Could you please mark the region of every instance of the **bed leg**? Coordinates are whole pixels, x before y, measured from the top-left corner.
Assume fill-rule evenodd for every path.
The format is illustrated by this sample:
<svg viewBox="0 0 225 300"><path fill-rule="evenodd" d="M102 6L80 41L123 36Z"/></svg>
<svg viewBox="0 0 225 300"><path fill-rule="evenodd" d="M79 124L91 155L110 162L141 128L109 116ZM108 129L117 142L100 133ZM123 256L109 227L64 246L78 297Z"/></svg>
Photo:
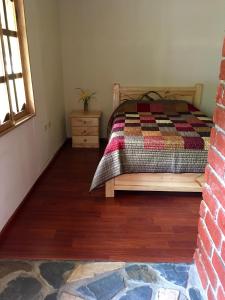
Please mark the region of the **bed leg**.
<svg viewBox="0 0 225 300"><path fill-rule="evenodd" d="M105 196L106 198L113 197L115 196L114 185L114 178L110 180L108 180L105 184Z"/></svg>

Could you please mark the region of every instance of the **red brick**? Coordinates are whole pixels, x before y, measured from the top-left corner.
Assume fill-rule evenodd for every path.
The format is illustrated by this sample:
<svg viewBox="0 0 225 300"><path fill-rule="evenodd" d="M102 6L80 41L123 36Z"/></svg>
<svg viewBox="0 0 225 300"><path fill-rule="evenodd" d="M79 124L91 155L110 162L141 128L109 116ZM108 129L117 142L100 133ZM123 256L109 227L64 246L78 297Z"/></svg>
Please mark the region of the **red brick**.
<svg viewBox="0 0 225 300"><path fill-rule="evenodd" d="M225 300L225 295L223 289L220 287L219 286L217 293L217 300Z"/></svg>
<svg viewBox="0 0 225 300"><path fill-rule="evenodd" d="M221 257L225 263L225 242L223 242L221 249Z"/></svg>
<svg viewBox="0 0 225 300"><path fill-rule="evenodd" d="M225 188L220 182L217 178L211 171L207 170L207 183L210 185L212 192L216 197L224 208L225 208Z"/></svg>
<svg viewBox="0 0 225 300"><path fill-rule="evenodd" d="M202 242L200 239L200 235L198 233L197 238L197 247L201 252Z"/></svg>
<svg viewBox="0 0 225 300"><path fill-rule="evenodd" d="M215 216L217 212L218 208L218 206L217 202L213 197L213 195L210 189L205 187L204 186L203 193L203 198L212 215ZM201 210L201 207L200 208Z"/></svg>
<svg viewBox="0 0 225 300"><path fill-rule="evenodd" d="M219 213L218 214L218 218L217 222L225 237L225 213L220 209Z"/></svg>
<svg viewBox="0 0 225 300"><path fill-rule="evenodd" d="M214 145L215 144L217 132L215 128L212 128L211 130L210 141L211 145Z"/></svg>
<svg viewBox="0 0 225 300"><path fill-rule="evenodd" d="M220 68L220 72L219 79L221 80L225 80L225 60L222 60L221 63Z"/></svg>
<svg viewBox="0 0 225 300"><path fill-rule="evenodd" d="M198 248L195 252L194 257L195 262L198 272L203 288L206 289L206 288L208 284L208 279L207 274L202 263L201 257L200 256Z"/></svg>
<svg viewBox="0 0 225 300"><path fill-rule="evenodd" d="M217 107L214 113L213 120L214 118L214 123L218 125L218 126L224 130L225 130L225 110L220 107Z"/></svg>
<svg viewBox="0 0 225 300"><path fill-rule="evenodd" d="M207 232L206 227L203 222L204 221L200 220L198 228L199 236L199 237L203 244L204 248L208 255L209 256L211 256L212 250L212 244L213 244L211 239L210 238L209 234Z"/></svg>
<svg viewBox="0 0 225 300"><path fill-rule="evenodd" d="M212 259L212 263L218 275L220 281L222 285L223 289L225 289L225 266L221 259L215 251L214 251Z"/></svg>
<svg viewBox="0 0 225 300"><path fill-rule="evenodd" d="M201 256L202 264L203 264L209 280L213 288L216 288L217 284L217 278L215 270L213 269L211 261L208 256L206 252L202 246L202 242L199 246L199 250L201 254Z"/></svg>
<svg viewBox="0 0 225 300"><path fill-rule="evenodd" d="M217 248L219 248L222 240L221 234L215 221L210 213L208 212L206 216L205 221L206 225L211 237L215 244Z"/></svg>
<svg viewBox="0 0 225 300"><path fill-rule="evenodd" d="M217 103L222 104L223 95L224 91L223 86L224 85L220 84L217 89L217 93L216 98Z"/></svg>
<svg viewBox="0 0 225 300"><path fill-rule="evenodd" d="M224 90L222 100L222 105L224 105L225 107L225 88Z"/></svg>
<svg viewBox="0 0 225 300"><path fill-rule="evenodd" d="M214 144L217 149L221 154L225 156L225 135L221 132L219 132L217 131L215 138Z"/></svg>
<svg viewBox="0 0 225 300"><path fill-rule="evenodd" d="M208 184L211 172L209 165L207 165L205 169L205 173L204 176L205 182L207 182Z"/></svg>
<svg viewBox="0 0 225 300"><path fill-rule="evenodd" d="M199 213L201 218L204 219L206 215L207 209L207 205L206 207L205 201L202 200L200 206L200 212Z"/></svg>
<svg viewBox="0 0 225 300"><path fill-rule="evenodd" d="M225 160L219 156L211 147L208 153L208 161L209 163L213 168L219 176L223 178L225 171Z"/></svg>
<svg viewBox="0 0 225 300"><path fill-rule="evenodd" d="M214 295L212 290L210 286L208 288L207 295L207 299L210 300L217 300Z"/></svg>

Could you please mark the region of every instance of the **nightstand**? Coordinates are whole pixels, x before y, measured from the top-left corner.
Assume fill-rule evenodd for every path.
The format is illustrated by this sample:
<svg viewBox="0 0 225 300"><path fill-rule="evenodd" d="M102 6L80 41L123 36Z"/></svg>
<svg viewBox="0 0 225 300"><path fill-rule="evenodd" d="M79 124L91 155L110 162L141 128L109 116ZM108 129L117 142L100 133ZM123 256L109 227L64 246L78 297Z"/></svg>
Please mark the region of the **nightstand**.
<svg viewBox="0 0 225 300"><path fill-rule="evenodd" d="M86 111L88 112L80 111L73 111L70 116L71 120L72 138L72 147L79 148L99 148L99 134L100 122L101 112L99 111Z"/></svg>

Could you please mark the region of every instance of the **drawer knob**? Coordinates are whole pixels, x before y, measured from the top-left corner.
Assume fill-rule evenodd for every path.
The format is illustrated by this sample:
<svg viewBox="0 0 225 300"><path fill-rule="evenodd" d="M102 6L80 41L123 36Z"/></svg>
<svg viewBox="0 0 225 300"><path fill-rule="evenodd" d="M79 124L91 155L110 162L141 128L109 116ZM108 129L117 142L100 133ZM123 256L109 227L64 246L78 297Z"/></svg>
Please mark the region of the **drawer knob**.
<svg viewBox="0 0 225 300"><path fill-rule="evenodd" d="M84 121L82 122L85 124L88 122Z"/></svg>
<svg viewBox="0 0 225 300"><path fill-rule="evenodd" d="M88 132L85 130L84 129L83 134L86 134Z"/></svg>
<svg viewBox="0 0 225 300"><path fill-rule="evenodd" d="M87 139L84 139L84 142L87 142Z"/></svg>

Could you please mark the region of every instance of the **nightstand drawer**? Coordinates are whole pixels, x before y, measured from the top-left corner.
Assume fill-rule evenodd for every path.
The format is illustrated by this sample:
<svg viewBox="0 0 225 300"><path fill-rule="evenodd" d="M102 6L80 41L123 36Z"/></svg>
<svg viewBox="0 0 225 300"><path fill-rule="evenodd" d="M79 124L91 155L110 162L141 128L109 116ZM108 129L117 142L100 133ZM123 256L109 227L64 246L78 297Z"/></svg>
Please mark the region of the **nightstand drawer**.
<svg viewBox="0 0 225 300"><path fill-rule="evenodd" d="M75 118L71 118L72 127L73 126L98 126L98 118L89 118L77 117Z"/></svg>
<svg viewBox="0 0 225 300"><path fill-rule="evenodd" d="M72 147L79 148L99 148L99 132L100 122L101 112L99 111L73 111L70 116L71 121L72 141Z"/></svg>
<svg viewBox="0 0 225 300"><path fill-rule="evenodd" d="M98 136L99 134L99 128L96 126L89 127L85 126L83 127L72 127L72 135L75 136Z"/></svg>
<svg viewBox="0 0 225 300"><path fill-rule="evenodd" d="M74 147L79 147L77 148L88 147L86 148L90 147L97 148L99 147L99 137L97 136L74 136L76 137L72 137L73 148Z"/></svg>

